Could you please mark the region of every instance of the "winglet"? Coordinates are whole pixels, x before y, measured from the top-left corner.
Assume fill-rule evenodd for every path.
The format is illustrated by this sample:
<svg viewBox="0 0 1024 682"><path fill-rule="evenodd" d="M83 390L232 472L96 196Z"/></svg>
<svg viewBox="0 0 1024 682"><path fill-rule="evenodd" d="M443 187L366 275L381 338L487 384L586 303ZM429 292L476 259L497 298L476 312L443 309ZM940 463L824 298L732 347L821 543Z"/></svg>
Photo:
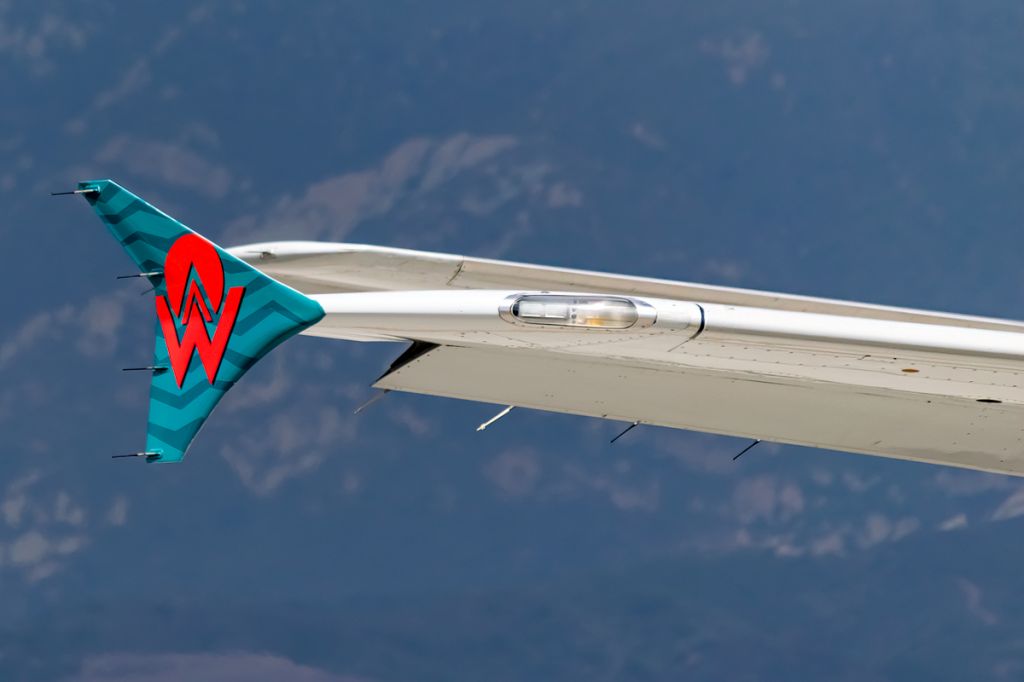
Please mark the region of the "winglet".
<svg viewBox="0 0 1024 682"><path fill-rule="evenodd" d="M176 462L182 460L189 445L225 392L258 360L283 341L318 322L325 315L321 305L250 266L109 179L78 183L78 189L142 273L154 286L157 323L154 355L151 366L172 369L152 373L145 458L149 462Z"/></svg>

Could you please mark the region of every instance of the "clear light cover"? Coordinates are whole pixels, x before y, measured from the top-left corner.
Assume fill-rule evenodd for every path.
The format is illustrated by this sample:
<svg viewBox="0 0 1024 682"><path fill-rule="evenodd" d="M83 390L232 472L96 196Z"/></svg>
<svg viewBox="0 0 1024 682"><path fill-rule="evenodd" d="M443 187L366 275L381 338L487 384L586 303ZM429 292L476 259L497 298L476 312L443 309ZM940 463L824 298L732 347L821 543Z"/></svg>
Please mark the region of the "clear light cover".
<svg viewBox="0 0 1024 682"><path fill-rule="evenodd" d="M611 329L626 329L636 324L639 314L636 305L628 299L591 296L572 296L538 294L522 296L513 302L510 311L515 320L530 324Z"/></svg>

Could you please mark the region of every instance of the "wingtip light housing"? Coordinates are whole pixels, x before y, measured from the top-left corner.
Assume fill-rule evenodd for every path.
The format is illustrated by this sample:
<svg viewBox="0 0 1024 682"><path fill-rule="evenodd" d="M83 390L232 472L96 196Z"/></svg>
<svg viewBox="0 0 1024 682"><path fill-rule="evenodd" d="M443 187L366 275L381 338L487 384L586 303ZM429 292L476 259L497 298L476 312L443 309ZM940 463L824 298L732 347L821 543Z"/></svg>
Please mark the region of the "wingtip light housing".
<svg viewBox="0 0 1024 682"><path fill-rule="evenodd" d="M644 327L653 324L656 316L654 309L647 305L624 297L592 295L538 294L518 294L505 299L500 309L501 318L513 323L544 326L620 330L639 326Z"/></svg>

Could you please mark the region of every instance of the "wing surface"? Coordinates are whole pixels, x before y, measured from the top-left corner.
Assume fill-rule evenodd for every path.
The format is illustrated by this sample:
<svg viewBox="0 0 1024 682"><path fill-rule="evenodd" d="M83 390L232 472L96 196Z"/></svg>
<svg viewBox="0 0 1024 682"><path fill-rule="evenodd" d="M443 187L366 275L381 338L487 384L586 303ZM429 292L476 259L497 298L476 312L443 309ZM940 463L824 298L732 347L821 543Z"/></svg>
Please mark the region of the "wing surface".
<svg viewBox="0 0 1024 682"><path fill-rule="evenodd" d="M1024 332L1024 322L957 314L944 313L781 293L768 292L642 277L620 275L463 256L358 244L315 242L271 242L235 247L228 251L282 282L306 294L342 292L454 289L509 289L615 293L767 309L953 326L957 327Z"/></svg>
<svg viewBox="0 0 1024 682"><path fill-rule="evenodd" d="M1020 405L980 404L969 398L943 397L914 392L685 367L649 366L629 362L520 350L499 350L447 346L434 349L384 375L374 386L381 388L664 426L941 464L1002 473L1024 474L1021 444L1024 437L1024 409Z"/></svg>
<svg viewBox="0 0 1024 682"><path fill-rule="evenodd" d="M240 247L231 251L272 276L311 295L327 312L325 319L306 334L363 340L408 340L437 347L397 366L375 383L376 387L622 420L1005 473L1024 475L1024 323L866 304L361 245L283 242ZM520 295L559 297L550 291L626 298L655 311L652 325L615 331L515 324L499 318L499 301Z"/></svg>

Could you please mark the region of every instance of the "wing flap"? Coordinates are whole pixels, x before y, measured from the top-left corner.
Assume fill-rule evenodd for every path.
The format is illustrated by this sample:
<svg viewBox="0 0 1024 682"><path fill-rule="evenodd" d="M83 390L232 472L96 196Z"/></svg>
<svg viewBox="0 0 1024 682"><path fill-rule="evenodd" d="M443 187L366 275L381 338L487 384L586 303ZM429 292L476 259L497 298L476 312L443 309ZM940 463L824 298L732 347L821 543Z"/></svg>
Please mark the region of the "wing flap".
<svg viewBox="0 0 1024 682"><path fill-rule="evenodd" d="M979 403L973 400L845 385L679 367L646 367L625 362L573 357L562 354L441 346L387 373L374 385L378 388L418 393L649 424L962 467L976 470L1024 475L1021 445L1024 434L1024 407Z"/></svg>

